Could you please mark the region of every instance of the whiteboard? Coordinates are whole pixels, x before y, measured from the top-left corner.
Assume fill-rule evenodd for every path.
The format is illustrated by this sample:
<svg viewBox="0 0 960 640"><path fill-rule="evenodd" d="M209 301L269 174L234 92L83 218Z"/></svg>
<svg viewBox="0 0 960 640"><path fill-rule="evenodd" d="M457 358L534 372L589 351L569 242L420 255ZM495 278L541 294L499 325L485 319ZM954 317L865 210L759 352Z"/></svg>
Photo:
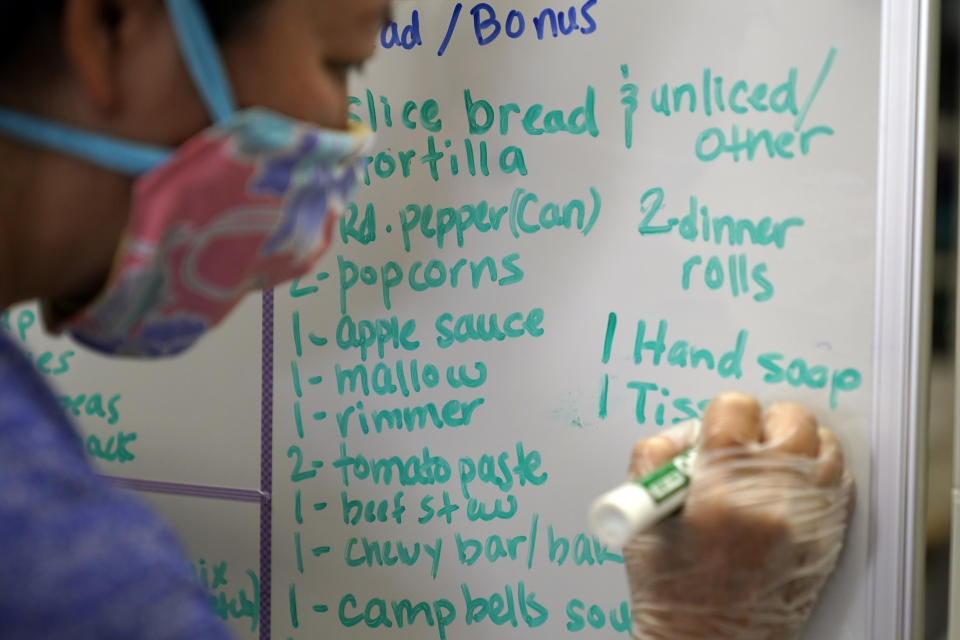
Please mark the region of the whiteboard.
<svg viewBox="0 0 960 640"><path fill-rule="evenodd" d="M34 306L22 306L1 314L0 325L18 341L50 383L68 414L82 426L87 451L105 475L144 480L257 490L260 486L260 314L260 296L251 296L227 322L183 358L159 361L122 360L98 356L65 338L52 339L44 333L39 309Z"/></svg>
<svg viewBox="0 0 960 640"><path fill-rule="evenodd" d="M80 410L86 438L137 432L133 461L96 456L103 472L151 494L217 495L216 525L239 536L221 552L242 572L252 567L252 538L260 541L261 637L532 638L625 636L626 585L619 550L599 546L586 531L585 510L594 496L622 481L631 443L702 410L705 400L730 387L750 391L766 403L790 398L806 404L839 435L858 484L857 508L842 563L804 637L812 639L906 638L912 625L916 425L921 396L924 220L925 4L854 0L641 3L606 0L565 5L553 24L549 3L396 3L396 29L386 29L377 57L352 84L351 115L377 128L378 142L368 179L340 227L336 245L314 271L291 285L252 299L196 351L167 363L119 363L76 351L67 373L49 376L66 397L122 395L118 420ZM155 496L196 557L216 557L201 499ZM74 350L67 339L50 340L30 326L20 336L34 354ZM18 334L17 309L6 323Z"/></svg>

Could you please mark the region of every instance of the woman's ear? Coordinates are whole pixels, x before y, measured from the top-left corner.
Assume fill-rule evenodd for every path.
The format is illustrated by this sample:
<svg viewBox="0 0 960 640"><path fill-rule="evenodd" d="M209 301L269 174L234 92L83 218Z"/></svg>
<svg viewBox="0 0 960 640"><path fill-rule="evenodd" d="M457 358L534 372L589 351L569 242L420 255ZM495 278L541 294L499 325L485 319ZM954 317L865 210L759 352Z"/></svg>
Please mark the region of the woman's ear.
<svg viewBox="0 0 960 640"><path fill-rule="evenodd" d="M48 100L42 107L50 109L50 116L77 126L122 138L166 146L177 146L209 124L209 119L181 54L175 28L168 16L164 0L62 0L64 8L60 30L63 72L66 78L64 91Z"/></svg>
<svg viewBox="0 0 960 640"><path fill-rule="evenodd" d="M98 109L109 110L117 105L121 95L121 62L127 48L136 47L151 21L163 15L162 3L158 0L65 0L62 27L63 48L68 66L79 80L82 88Z"/></svg>
<svg viewBox="0 0 960 640"><path fill-rule="evenodd" d="M63 46L67 64L92 102L98 109L107 110L116 105L119 94L118 58L120 54L119 33L123 19L124 3L111 0L65 0L62 27Z"/></svg>

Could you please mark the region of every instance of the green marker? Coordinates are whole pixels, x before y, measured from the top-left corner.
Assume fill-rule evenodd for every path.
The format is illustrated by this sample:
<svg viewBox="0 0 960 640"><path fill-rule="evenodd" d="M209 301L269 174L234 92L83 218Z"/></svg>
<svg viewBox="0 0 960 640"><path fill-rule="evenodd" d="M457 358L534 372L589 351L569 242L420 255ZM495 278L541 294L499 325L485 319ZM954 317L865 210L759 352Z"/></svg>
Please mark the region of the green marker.
<svg viewBox="0 0 960 640"><path fill-rule="evenodd" d="M589 521L594 534L605 544L613 546L623 546L634 536L659 522L682 507L688 493L697 456L697 448L686 450L649 475L629 481L603 495L594 502L589 512ZM700 421L691 421L678 427L687 427L699 432Z"/></svg>

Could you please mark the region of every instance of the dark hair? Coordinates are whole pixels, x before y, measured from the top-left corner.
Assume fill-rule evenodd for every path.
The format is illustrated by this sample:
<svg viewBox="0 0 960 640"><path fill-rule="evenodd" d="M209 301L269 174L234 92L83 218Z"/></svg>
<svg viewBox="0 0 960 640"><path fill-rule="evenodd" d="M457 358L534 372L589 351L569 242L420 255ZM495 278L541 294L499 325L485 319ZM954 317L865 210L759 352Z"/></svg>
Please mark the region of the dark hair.
<svg viewBox="0 0 960 640"><path fill-rule="evenodd" d="M59 40L55 38L57 24L62 14L65 0L0 0L0 72L4 71L19 60L30 42L37 38L41 38L44 45L53 44L58 48ZM199 0L207 16L216 37L221 41L231 36L251 14L253 9L265 4L270 0Z"/></svg>

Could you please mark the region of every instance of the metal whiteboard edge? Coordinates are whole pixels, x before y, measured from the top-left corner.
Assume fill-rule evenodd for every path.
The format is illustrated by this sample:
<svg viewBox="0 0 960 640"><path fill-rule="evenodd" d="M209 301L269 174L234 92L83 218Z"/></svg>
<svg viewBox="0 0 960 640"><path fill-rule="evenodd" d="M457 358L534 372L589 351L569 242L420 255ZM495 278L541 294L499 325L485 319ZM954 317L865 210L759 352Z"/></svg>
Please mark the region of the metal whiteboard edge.
<svg viewBox="0 0 960 640"><path fill-rule="evenodd" d="M922 595L922 567L917 564L917 551L923 539L922 498L921 466L926 370L929 358L928 297L930 231L928 141L930 20L937 0L885 0L883 4L879 157L874 384L870 502L867 637L873 640L904 640L915 637L923 622L917 601Z"/></svg>

